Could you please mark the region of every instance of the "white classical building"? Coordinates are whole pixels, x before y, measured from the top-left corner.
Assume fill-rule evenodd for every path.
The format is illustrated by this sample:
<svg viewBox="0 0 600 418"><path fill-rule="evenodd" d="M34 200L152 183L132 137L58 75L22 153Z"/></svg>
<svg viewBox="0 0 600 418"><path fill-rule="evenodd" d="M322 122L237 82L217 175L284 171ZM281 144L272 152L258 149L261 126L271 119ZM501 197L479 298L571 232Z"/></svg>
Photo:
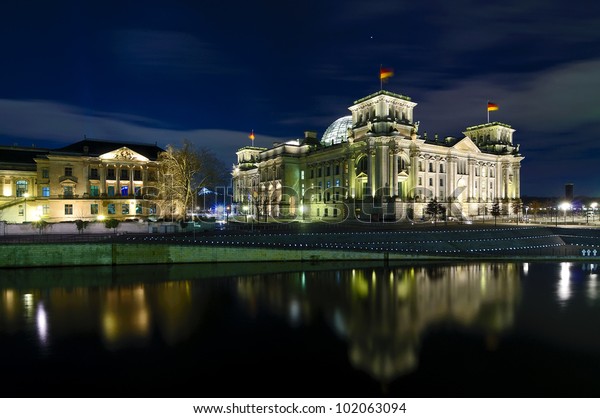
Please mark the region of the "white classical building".
<svg viewBox="0 0 600 418"><path fill-rule="evenodd" d="M237 150L238 161L233 170L234 201L237 213L260 217L301 217L305 220L327 219L334 220L356 217L362 219L413 219L422 217L429 202L434 199L444 205L449 215L460 217L471 217L488 213L493 202L498 201L505 211L512 204L520 201L520 165L523 158L519 152L519 146L513 143L514 129L504 123L494 122L466 128L461 138L418 135L419 123L414 121L413 112L417 104L408 97L382 90L356 101L349 108L351 114L338 119L329 126L319 141L315 132L306 131L304 138L276 144L271 148L245 147Z"/></svg>

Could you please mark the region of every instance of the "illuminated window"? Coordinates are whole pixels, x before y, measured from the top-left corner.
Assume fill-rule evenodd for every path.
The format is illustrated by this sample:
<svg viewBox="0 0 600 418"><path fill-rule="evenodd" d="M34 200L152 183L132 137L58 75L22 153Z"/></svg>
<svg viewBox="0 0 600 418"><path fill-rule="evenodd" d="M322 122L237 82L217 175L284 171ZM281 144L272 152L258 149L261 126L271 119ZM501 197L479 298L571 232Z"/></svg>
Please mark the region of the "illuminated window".
<svg viewBox="0 0 600 418"><path fill-rule="evenodd" d="M46 204L47 205L42 205L42 214L44 215L48 215L50 212L50 206Z"/></svg>
<svg viewBox="0 0 600 418"><path fill-rule="evenodd" d="M107 209L107 213L110 215L114 215L116 212L115 204L111 203L112 204L108 204Z"/></svg>
<svg viewBox="0 0 600 418"><path fill-rule="evenodd" d="M129 205L127 202L126 204L122 204L122 214L125 215L129 214Z"/></svg>
<svg viewBox="0 0 600 418"><path fill-rule="evenodd" d="M42 178L46 179L49 178L49 169L47 168L43 168L42 171Z"/></svg>
<svg viewBox="0 0 600 418"><path fill-rule="evenodd" d="M122 186L121 189L121 195L123 196L127 196L128 194L128 190L129 190L128 186Z"/></svg>
<svg viewBox="0 0 600 418"><path fill-rule="evenodd" d="M90 207L90 213L93 215L97 215L98 213L98 204L91 204Z"/></svg>
<svg viewBox="0 0 600 418"><path fill-rule="evenodd" d="M99 186L97 185L91 185L90 188L90 196L95 197L99 196Z"/></svg>
<svg viewBox="0 0 600 418"><path fill-rule="evenodd" d="M23 197L26 192L27 194L28 186L28 182L24 180L18 180L16 183L16 196L19 197Z"/></svg>
<svg viewBox="0 0 600 418"><path fill-rule="evenodd" d="M64 192L64 197L73 197L73 187L71 186L64 186L63 190Z"/></svg>
<svg viewBox="0 0 600 418"><path fill-rule="evenodd" d="M44 186L46 187L42 187L42 196L45 197L49 197L50 195L50 187Z"/></svg>
<svg viewBox="0 0 600 418"><path fill-rule="evenodd" d="M115 169L113 168L108 168L107 171L107 179L110 180L115 180Z"/></svg>
<svg viewBox="0 0 600 418"><path fill-rule="evenodd" d="M64 207L64 214L67 215L73 215L73 205L71 204L65 204Z"/></svg>
<svg viewBox="0 0 600 418"><path fill-rule="evenodd" d="M136 204L135 209L136 216L137 215L141 215L143 213L142 210L142 205L140 204Z"/></svg>
<svg viewBox="0 0 600 418"><path fill-rule="evenodd" d="M126 169L121 169L120 174L120 180L128 180L128 170Z"/></svg>
<svg viewBox="0 0 600 418"><path fill-rule="evenodd" d="M73 174L73 168L71 167L65 167L64 171L64 175L67 176L72 176Z"/></svg>
<svg viewBox="0 0 600 418"><path fill-rule="evenodd" d="M115 186L113 185L109 185L107 188L107 193L109 197L113 197L115 194Z"/></svg>

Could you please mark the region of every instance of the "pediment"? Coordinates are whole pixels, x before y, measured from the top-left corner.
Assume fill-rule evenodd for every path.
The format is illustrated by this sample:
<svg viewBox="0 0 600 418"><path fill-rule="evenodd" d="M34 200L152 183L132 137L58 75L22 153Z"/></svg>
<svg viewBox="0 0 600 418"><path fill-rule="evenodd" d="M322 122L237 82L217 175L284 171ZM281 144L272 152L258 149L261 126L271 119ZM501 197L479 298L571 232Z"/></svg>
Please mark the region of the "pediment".
<svg viewBox="0 0 600 418"><path fill-rule="evenodd" d="M149 160L148 158L132 150L127 147L122 147L115 150L102 154L99 158L103 160L112 160L129 161L133 161L148 162Z"/></svg>
<svg viewBox="0 0 600 418"><path fill-rule="evenodd" d="M481 151L473 141L467 136L466 136L458 142L452 146L452 148L458 151L471 152L481 153Z"/></svg>

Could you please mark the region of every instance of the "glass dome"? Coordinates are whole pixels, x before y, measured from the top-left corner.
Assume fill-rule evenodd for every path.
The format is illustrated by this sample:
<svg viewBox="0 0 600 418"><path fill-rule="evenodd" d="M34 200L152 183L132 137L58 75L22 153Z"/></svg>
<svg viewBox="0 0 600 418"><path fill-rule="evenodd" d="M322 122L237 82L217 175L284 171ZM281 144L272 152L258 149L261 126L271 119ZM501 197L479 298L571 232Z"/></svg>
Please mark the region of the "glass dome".
<svg viewBox="0 0 600 418"><path fill-rule="evenodd" d="M352 116L345 116L338 119L331 124L326 130L321 140L321 144L325 146L329 146L343 142L347 142L348 129L352 127Z"/></svg>

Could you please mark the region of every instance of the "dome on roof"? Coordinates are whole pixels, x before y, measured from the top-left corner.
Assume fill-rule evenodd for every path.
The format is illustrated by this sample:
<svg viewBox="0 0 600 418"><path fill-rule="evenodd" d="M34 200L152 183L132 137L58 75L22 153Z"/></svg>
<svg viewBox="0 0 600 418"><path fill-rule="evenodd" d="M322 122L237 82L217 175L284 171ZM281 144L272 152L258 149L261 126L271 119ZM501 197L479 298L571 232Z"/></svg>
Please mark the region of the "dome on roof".
<svg viewBox="0 0 600 418"><path fill-rule="evenodd" d="M352 116L345 116L338 119L331 124L326 130L322 138L321 143L324 146L329 146L343 142L347 142L348 138L348 129L352 127Z"/></svg>

